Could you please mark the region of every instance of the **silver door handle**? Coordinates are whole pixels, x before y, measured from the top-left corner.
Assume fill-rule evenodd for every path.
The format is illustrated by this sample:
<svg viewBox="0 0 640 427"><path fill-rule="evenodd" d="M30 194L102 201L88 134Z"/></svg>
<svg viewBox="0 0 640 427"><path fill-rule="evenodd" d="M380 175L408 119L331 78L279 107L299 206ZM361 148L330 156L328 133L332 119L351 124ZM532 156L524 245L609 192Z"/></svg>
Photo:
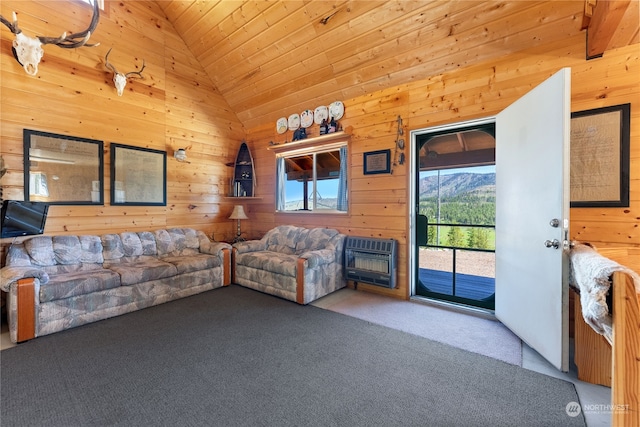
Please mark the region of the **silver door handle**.
<svg viewBox="0 0 640 427"><path fill-rule="evenodd" d="M560 246L560 242L556 239L552 240L546 240L544 244L545 244L545 247L549 248L553 247L554 249L558 249Z"/></svg>

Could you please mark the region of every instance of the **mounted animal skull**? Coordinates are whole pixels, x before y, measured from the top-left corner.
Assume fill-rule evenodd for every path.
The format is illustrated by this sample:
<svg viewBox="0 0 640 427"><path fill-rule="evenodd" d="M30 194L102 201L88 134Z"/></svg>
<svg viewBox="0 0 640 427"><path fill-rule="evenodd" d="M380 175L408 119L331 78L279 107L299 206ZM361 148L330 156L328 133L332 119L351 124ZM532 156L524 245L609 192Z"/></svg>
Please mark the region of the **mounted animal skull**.
<svg viewBox="0 0 640 427"><path fill-rule="evenodd" d="M41 45L50 44L54 44L63 48L75 48L83 46L92 47L100 44L86 44L98 24L99 18L99 8L97 0L94 0L93 15L90 25L87 29L81 32L71 34L67 36L66 32L59 37L49 37L39 36L35 38L29 37L23 34L17 23L17 14L13 12L13 20L11 23L0 15L0 22L9 28L15 36L13 43L13 52L16 59L23 67L26 73L33 76L37 74L39 64L44 52Z"/></svg>
<svg viewBox="0 0 640 427"><path fill-rule="evenodd" d="M118 96L122 96L128 78L136 76L140 78L144 78L141 73L144 69L146 65L144 59L142 67L139 71L134 71L126 73L122 73L118 72L116 68L108 61L108 57L111 51L110 48L105 57L105 66L113 72L114 74L113 80L116 88Z"/></svg>

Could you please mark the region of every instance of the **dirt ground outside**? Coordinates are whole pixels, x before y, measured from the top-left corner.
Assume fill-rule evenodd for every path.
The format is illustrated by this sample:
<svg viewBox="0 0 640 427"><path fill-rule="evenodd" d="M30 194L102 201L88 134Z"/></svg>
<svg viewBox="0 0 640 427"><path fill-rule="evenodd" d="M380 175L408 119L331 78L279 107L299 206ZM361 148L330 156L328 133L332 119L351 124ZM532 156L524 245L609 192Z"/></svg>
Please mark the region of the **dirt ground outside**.
<svg viewBox="0 0 640 427"><path fill-rule="evenodd" d="M495 277L495 253L491 252L480 252L474 251L456 250L456 273L487 277ZM422 268L444 271L453 271L453 249L445 249L420 248L419 253L419 267Z"/></svg>

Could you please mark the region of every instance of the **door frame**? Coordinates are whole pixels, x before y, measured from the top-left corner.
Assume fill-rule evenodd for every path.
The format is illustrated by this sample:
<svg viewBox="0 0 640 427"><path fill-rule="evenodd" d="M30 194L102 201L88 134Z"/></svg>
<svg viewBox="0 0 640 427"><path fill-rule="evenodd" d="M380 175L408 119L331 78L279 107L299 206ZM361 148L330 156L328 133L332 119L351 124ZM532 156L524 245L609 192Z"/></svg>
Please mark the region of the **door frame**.
<svg viewBox="0 0 640 427"><path fill-rule="evenodd" d="M416 222L418 209L418 200L416 199L417 183L416 177L419 172L419 160L416 154L417 146L417 138L422 135L436 132L457 130L457 129L496 123L496 116L490 116L485 118L469 120L465 121L419 129L410 131L410 136L409 177L409 232L407 238L407 245L409 252L408 260L409 260L408 270L409 284L409 298L416 297L416 288L418 280L417 255L418 248L416 240L416 230L417 226ZM470 311L485 310L472 307L468 307ZM456 303L442 302L446 304L454 304Z"/></svg>

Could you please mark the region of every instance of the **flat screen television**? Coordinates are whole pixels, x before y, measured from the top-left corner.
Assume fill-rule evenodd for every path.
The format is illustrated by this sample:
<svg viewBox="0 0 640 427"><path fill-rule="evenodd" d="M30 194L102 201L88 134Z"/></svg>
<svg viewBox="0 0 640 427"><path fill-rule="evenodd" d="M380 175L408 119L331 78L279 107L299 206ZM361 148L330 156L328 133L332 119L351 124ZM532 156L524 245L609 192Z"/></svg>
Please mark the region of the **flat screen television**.
<svg viewBox="0 0 640 427"><path fill-rule="evenodd" d="M43 234L48 211L49 204L41 202L7 200L3 202L1 212L1 227L0 238L5 238L21 236Z"/></svg>

